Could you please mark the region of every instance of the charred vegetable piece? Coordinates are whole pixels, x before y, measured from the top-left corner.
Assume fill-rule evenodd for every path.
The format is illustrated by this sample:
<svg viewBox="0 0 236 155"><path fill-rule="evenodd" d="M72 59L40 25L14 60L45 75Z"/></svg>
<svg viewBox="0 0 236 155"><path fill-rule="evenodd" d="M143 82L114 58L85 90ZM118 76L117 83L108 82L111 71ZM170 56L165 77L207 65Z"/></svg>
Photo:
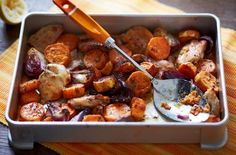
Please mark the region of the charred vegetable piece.
<svg viewBox="0 0 236 155"><path fill-rule="evenodd" d="M200 33L198 31L194 30L186 30L179 32L178 37L182 45L183 44L184 44L192 40L198 40L200 36Z"/></svg>
<svg viewBox="0 0 236 155"><path fill-rule="evenodd" d="M80 121L82 121L84 117L84 116L90 114L91 111L90 108L86 108L82 110L69 121L75 122Z"/></svg>
<svg viewBox="0 0 236 155"><path fill-rule="evenodd" d="M191 79L195 79L194 78L197 72L197 67L193 64L191 62L188 62L184 63L180 65L179 64L178 70L181 74L182 73L187 76L191 78Z"/></svg>
<svg viewBox="0 0 236 155"><path fill-rule="evenodd" d="M87 52L91 50L98 49L104 51L108 51L108 49L102 44L96 41L92 40L88 40L86 41L80 42L79 45L79 51L87 53L85 52ZM81 41L81 38L80 39Z"/></svg>
<svg viewBox="0 0 236 155"><path fill-rule="evenodd" d="M70 87L68 87L63 89L63 96L66 100L67 99L83 96L85 93L85 88L84 84L74 84Z"/></svg>
<svg viewBox="0 0 236 155"><path fill-rule="evenodd" d="M129 77L126 82L129 88L133 91L134 95L134 96L139 97L143 96L148 93L150 92L151 88L151 82L149 78L149 77L146 76L143 72L139 71L136 71L132 73Z"/></svg>
<svg viewBox="0 0 236 155"><path fill-rule="evenodd" d="M152 33L146 28L142 26L135 26L131 28L130 28L123 37L122 40L124 42L128 49L129 49L134 53L139 53L144 54L145 51L148 43L151 38L153 37Z"/></svg>
<svg viewBox="0 0 236 155"><path fill-rule="evenodd" d="M164 37L154 37L152 38L151 38L147 46L146 52L146 56L147 55L154 59L155 60L161 60L165 59L169 56L170 52L170 47L167 41Z"/></svg>
<svg viewBox="0 0 236 155"><path fill-rule="evenodd" d="M93 85L96 91L100 93L103 92L110 91L108 90L114 89L117 83L117 82L116 78L112 75L113 76L106 76L101 78L96 81L93 81Z"/></svg>
<svg viewBox="0 0 236 155"><path fill-rule="evenodd" d="M31 48L27 53L27 54L24 65L24 70L27 76L31 77L38 78L38 77L43 71L46 66L46 61L44 57L44 55L34 48Z"/></svg>
<svg viewBox="0 0 236 155"><path fill-rule="evenodd" d="M143 63L141 62L148 61L146 62L151 61L150 58L149 59L146 55L142 54L135 54L131 56L133 60L134 59L137 63Z"/></svg>
<svg viewBox="0 0 236 155"><path fill-rule="evenodd" d="M53 101L58 99L61 97L63 88L70 82L71 78L69 73L63 65L55 64L48 64L45 70L39 77L40 84L39 89L41 96L41 102L44 103L48 101Z"/></svg>
<svg viewBox="0 0 236 155"><path fill-rule="evenodd" d="M144 119L144 115L146 108L146 104L144 100L140 98L134 97L133 97L130 104L131 110L131 116L135 119L133 120L139 121Z"/></svg>
<svg viewBox="0 0 236 155"><path fill-rule="evenodd" d="M40 102L40 95L37 91L33 90L34 91L27 92L20 95L20 104L23 105L24 105L31 102Z"/></svg>
<svg viewBox="0 0 236 155"><path fill-rule="evenodd" d="M153 76L155 77L156 73L157 74L159 70L158 69L153 63L149 62L142 62L140 65L145 69L146 69L148 73L149 73Z"/></svg>
<svg viewBox="0 0 236 155"><path fill-rule="evenodd" d="M131 115L131 111L129 106L123 103L112 103L114 104L109 104L109 105L105 107L104 114L105 115L103 115L106 121L118 121L124 118L129 118Z"/></svg>
<svg viewBox="0 0 236 155"><path fill-rule="evenodd" d="M38 89L40 85L40 81L35 79L29 81L27 81L21 84L20 85L19 87L20 93L24 93L32 91Z"/></svg>
<svg viewBox="0 0 236 155"><path fill-rule="evenodd" d="M120 61L122 61L127 60L125 58L114 49L111 49L109 52L109 60L114 64ZM131 56L132 55L132 51L127 48L126 46L122 45L118 46L129 56Z"/></svg>
<svg viewBox="0 0 236 155"><path fill-rule="evenodd" d="M68 100L68 103L73 107L77 109L90 108L92 108L98 105L105 105L109 103L110 103L110 98L106 96L104 96L100 94L96 95L92 95L84 96L76 98L75 98Z"/></svg>
<svg viewBox="0 0 236 155"><path fill-rule="evenodd" d="M102 74L108 76L106 75L110 75L113 69L113 65L111 61L108 61L104 67L101 71Z"/></svg>
<svg viewBox="0 0 236 155"><path fill-rule="evenodd" d="M28 41L28 43L34 47L39 51L43 53L44 49L50 44L55 43L58 38L62 33L64 30L63 26L61 25L53 24L55 25L48 25L42 28L32 35L30 37Z"/></svg>
<svg viewBox="0 0 236 155"><path fill-rule="evenodd" d="M83 60L86 67L91 67L99 69L101 69L106 65L108 58L107 54L105 53L107 52L104 52L98 49L95 49L91 50L87 52L86 53Z"/></svg>
<svg viewBox="0 0 236 155"><path fill-rule="evenodd" d="M208 59L201 59L198 63L197 69L198 67L198 72L203 71L210 72L208 73L215 74L216 72L216 65L212 60Z"/></svg>
<svg viewBox="0 0 236 155"><path fill-rule="evenodd" d="M180 45L180 43L178 39L171 34L167 32L167 31L162 28L159 27L155 29L154 32L154 37L163 37L167 40L170 47L171 47L171 51L175 51Z"/></svg>
<svg viewBox="0 0 236 155"><path fill-rule="evenodd" d="M105 121L102 115L96 114L92 114L88 115L85 115L82 121L85 122L105 122Z"/></svg>
<svg viewBox="0 0 236 155"><path fill-rule="evenodd" d="M21 107L20 112L20 117L25 121L41 121L45 115L45 110L42 104L36 102L32 102L27 104L26 104Z"/></svg>
<svg viewBox="0 0 236 155"><path fill-rule="evenodd" d="M57 42L62 43L68 47L70 51L71 51L77 48L79 40L78 36L74 35L76 34L69 33L67 33L62 35L58 38Z"/></svg>
<svg viewBox="0 0 236 155"><path fill-rule="evenodd" d="M219 86L218 86L216 78L210 73L209 73L205 71L200 71L195 77L194 81L197 86L203 91L205 92L206 91L209 89L213 89L216 92L220 91L219 90Z"/></svg>
<svg viewBox="0 0 236 155"><path fill-rule="evenodd" d="M219 117L220 115L220 103L218 98L215 92L216 91L211 90L213 89L208 89L204 94L204 99L205 97L206 101L210 106L210 114L212 114Z"/></svg>
<svg viewBox="0 0 236 155"><path fill-rule="evenodd" d="M195 40L192 41L188 44L183 47L180 52L177 59L177 64L179 65L183 63L190 62L194 63L194 64L198 62L198 61L204 57L204 53L206 49L207 42L204 40L199 41Z"/></svg>
<svg viewBox="0 0 236 155"><path fill-rule="evenodd" d="M64 108L63 110L61 106L63 104L56 102L52 102L47 104L48 109L47 110L47 117L51 117L53 120L54 121L67 121L71 118L68 117L70 117L70 113L68 109Z"/></svg>
<svg viewBox="0 0 236 155"><path fill-rule="evenodd" d="M52 44L46 47L46 49L44 51L45 56L46 60L50 63L54 63L66 66L70 64L71 60L71 57L70 52L68 47L62 43L54 43L56 44Z"/></svg>

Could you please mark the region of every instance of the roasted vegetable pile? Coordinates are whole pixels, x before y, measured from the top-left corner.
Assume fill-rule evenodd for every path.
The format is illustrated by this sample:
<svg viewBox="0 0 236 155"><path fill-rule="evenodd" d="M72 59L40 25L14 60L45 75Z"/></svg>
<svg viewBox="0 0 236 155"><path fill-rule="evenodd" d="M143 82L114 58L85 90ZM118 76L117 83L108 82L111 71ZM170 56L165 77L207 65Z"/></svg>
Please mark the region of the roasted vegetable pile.
<svg viewBox="0 0 236 155"><path fill-rule="evenodd" d="M63 25L46 25L28 38L28 51L25 52L24 71L19 89L20 94L19 99L19 104L18 120L23 121L82 121L86 122L91 121L101 122L106 121L142 121L145 119L146 99L152 92L152 87L150 79L142 72L137 70L132 64L114 50L106 47L84 34L75 34L64 32ZM195 116L202 110L210 112L210 117L208 121L213 122L220 120L220 105L218 97L219 88L216 76L216 67L214 55L214 47L212 39L207 36L203 36L197 30L189 29L179 32L174 35L159 27L152 32L148 29L142 26L135 26L130 28L124 33L114 35L117 45L150 73L153 76L159 79L182 78L193 81L202 90L207 101L207 105L206 109L201 109L197 104L198 98L193 98L194 92L185 97L182 102L193 106L192 112ZM169 109L168 104L162 103L164 108Z"/></svg>

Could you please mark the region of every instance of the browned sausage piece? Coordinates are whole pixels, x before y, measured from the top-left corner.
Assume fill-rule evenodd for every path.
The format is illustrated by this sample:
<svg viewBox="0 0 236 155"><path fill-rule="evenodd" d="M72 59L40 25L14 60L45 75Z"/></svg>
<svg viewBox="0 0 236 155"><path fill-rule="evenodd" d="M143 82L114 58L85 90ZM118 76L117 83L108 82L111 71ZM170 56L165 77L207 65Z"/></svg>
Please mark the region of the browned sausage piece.
<svg viewBox="0 0 236 155"><path fill-rule="evenodd" d="M208 59L203 59L199 61L198 64L197 69L198 67L198 72L202 71L206 71L212 74L215 74L216 70L216 65L212 60Z"/></svg>

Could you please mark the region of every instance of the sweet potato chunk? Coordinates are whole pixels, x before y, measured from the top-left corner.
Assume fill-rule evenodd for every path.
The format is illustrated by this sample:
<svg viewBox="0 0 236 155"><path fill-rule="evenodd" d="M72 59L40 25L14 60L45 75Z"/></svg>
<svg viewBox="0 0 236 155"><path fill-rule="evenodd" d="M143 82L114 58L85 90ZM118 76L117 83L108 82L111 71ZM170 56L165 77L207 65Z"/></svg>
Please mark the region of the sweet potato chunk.
<svg viewBox="0 0 236 155"><path fill-rule="evenodd" d="M116 78L112 75L113 76L109 76L103 77L101 78L96 81L93 81L93 85L96 91L100 93L100 92L104 92L108 91L112 89L116 86L117 82Z"/></svg>
<svg viewBox="0 0 236 155"><path fill-rule="evenodd" d="M36 102L33 102L26 104L21 107L20 112L20 117L25 121L41 121L43 118L45 114L45 110L42 104Z"/></svg>
<svg viewBox="0 0 236 155"><path fill-rule="evenodd" d="M218 86L216 78L210 73L209 73L205 71L200 71L195 77L194 81L197 86L203 91L204 91L204 92L208 90L206 89L212 89L216 92L220 91L219 90L219 86Z"/></svg>
<svg viewBox="0 0 236 155"><path fill-rule="evenodd" d="M134 119L135 120L139 121L144 119L144 115L146 108L146 104L144 100L140 98L136 97L133 97L130 104L131 110L131 115Z"/></svg>
<svg viewBox="0 0 236 155"><path fill-rule="evenodd" d="M57 42L65 44L67 47L68 45L69 50L71 51L77 48L79 40L79 37L74 34L70 33L67 33L62 35L58 38Z"/></svg>
<svg viewBox="0 0 236 155"><path fill-rule="evenodd" d="M68 47L62 43L54 43L56 44L52 44L48 46L47 46L44 52L46 60L50 63L54 63L59 64L66 66L69 65L70 61L71 61L71 57L70 52Z"/></svg>
<svg viewBox="0 0 236 155"><path fill-rule="evenodd" d="M40 102L40 96L38 92L34 90L32 91L21 94L20 99L20 104L22 105L32 102Z"/></svg>
<svg viewBox="0 0 236 155"><path fill-rule="evenodd" d="M65 99L69 99L71 98L83 96L85 93L85 88L84 84L75 84L70 87L66 88L63 89L63 96Z"/></svg>
<svg viewBox="0 0 236 155"><path fill-rule="evenodd" d="M104 67L101 71L102 74L105 75L110 75L112 71L113 67L113 65L111 61L108 61Z"/></svg>
<svg viewBox="0 0 236 155"><path fill-rule="evenodd" d="M161 60L165 59L169 56L170 52L170 47L167 41L164 37L154 37L152 38L151 38L147 46L146 52L146 56L147 55L154 59L155 60Z"/></svg>
<svg viewBox="0 0 236 155"><path fill-rule="evenodd" d="M131 116L131 111L129 106L123 103L114 103L112 104L111 104L105 107L104 112L104 117L106 121L118 121L124 118L127 118Z"/></svg>
<svg viewBox="0 0 236 155"><path fill-rule="evenodd" d="M117 63L117 62L126 60L127 59L120 54L114 49L111 49L109 52L109 60L113 63ZM129 56L131 56L132 55L132 51L127 48L126 46L122 45L118 46Z"/></svg>
<svg viewBox="0 0 236 155"><path fill-rule="evenodd" d="M86 67L93 67L98 69L102 69L106 64L108 59L108 57L106 53L107 52L104 52L98 49L94 49L89 51L88 51L85 55L83 60Z"/></svg>
<svg viewBox="0 0 236 155"><path fill-rule="evenodd" d="M132 73L129 77L126 82L128 86L133 92L136 97L140 97L143 96L149 92L150 92L151 88L151 82L149 78L149 77L146 76L143 72L139 71L136 71Z"/></svg>
<svg viewBox="0 0 236 155"><path fill-rule="evenodd" d="M24 93L35 90L39 88L40 84L39 80L33 79L34 80L27 81L21 84L20 83L20 87L19 90L20 88L20 93Z"/></svg>
<svg viewBox="0 0 236 155"><path fill-rule="evenodd" d="M102 115L96 114L89 114L91 115L86 115L84 116L82 121L85 122L104 122L105 121Z"/></svg>
<svg viewBox="0 0 236 155"><path fill-rule="evenodd" d="M193 64L191 62L187 62L182 64L180 66L179 64L178 70L181 74L182 73L187 76L193 79L195 76L197 72L197 67Z"/></svg>

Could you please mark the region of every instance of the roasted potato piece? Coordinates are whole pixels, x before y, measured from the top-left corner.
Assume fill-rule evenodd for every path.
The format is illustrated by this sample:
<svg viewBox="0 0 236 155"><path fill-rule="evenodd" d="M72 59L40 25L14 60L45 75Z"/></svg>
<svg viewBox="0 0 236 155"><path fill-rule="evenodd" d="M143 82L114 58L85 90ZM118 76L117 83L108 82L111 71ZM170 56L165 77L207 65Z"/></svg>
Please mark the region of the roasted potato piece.
<svg viewBox="0 0 236 155"><path fill-rule="evenodd" d="M215 74L216 72L216 65L212 60L208 59L202 59L198 62L197 69L198 67L198 72L202 71L206 71L212 74Z"/></svg>
<svg viewBox="0 0 236 155"><path fill-rule="evenodd" d="M77 109L86 108L92 108L98 105L105 105L109 103L110 103L110 98L106 96L104 96L100 94L96 95L92 95L84 96L76 98L75 98L68 100L68 103L73 107Z"/></svg>
<svg viewBox="0 0 236 155"><path fill-rule="evenodd" d="M85 122L104 122L105 121L102 115L96 114L89 114L91 115L86 115L84 116L82 121Z"/></svg>
<svg viewBox="0 0 236 155"><path fill-rule="evenodd" d="M178 66L178 70L181 74L182 73L187 76L193 79L194 79L195 76L197 72L197 68L194 64L190 62L185 62L187 63L184 63Z"/></svg>
<svg viewBox="0 0 236 155"><path fill-rule="evenodd" d="M34 90L33 91L27 92L20 95L20 104L23 105L24 105L31 102L40 102L40 96L38 92Z"/></svg>
<svg viewBox="0 0 236 155"><path fill-rule="evenodd" d="M168 57L170 53L170 47L167 41L164 37L153 37L153 39L152 37L148 43L146 51L146 55L147 55L154 59L155 60L162 60L168 58Z"/></svg>
<svg viewBox="0 0 236 155"><path fill-rule="evenodd" d="M207 42L208 41L202 40L200 41L194 40L192 41L188 44L183 47L182 48L178 56L177 61L176 61L178 65L183 64L181 63L192 62L194 64L195 64L201 59L204 57L204 51L206 50Z"/></svg>
<svg viewBox="0 0 236 155"><path fill-rule="evenodd" d="M38 89L40 85L40 81L35 79L29 81L27 81L21 84L20 83L19 89L20 93L24 93L32 91Z"/></svg>
<svg viewBox="0 0 236 155"><path fill-rule="evenodd" d="M134 53L139 53L144 54L145 51L148 43L149 41L153 36L151 32L146 28L142 26L134 26L127 31L125 35L123 35L122 40L124 42L128 49L129 49Z"/></svg>
<svg viewBox="0 0 236 155"><path fill-rule="evenodd" d="M110 121L108 122L114 121L118 121L122 119L127 118L131 116L131 111L129 106L123 103L114 103L112 104L111 104L105 107L104 111L104 115L103 115L106 121Z"/></svg>
<svg viewBox="0 0 236 155"><path fill-rule="evenodd" d="M30 37L28 41L28 43L34 47L38 50L43 53L45 48L50 44L55 43L59 36L63 33L64 29L62 25L59 25L56 24L52 25L48 25L42 28L32 35Z"/></svg>
<svg viewBox="0 0 236 155"><path fill-rule="evenodd" d="M159 70L158 69L153 63L149 62L142 62L140 65L145 69L146 69L148 73L149 73L153 76L155 77L156 73L157 74Z"/></svg>
<svg viewBox="0 0 236 155"><path fill-rule="evenodd" d="M130 104L131 110L131 116L135 119L133 120L139 121L144 119L144 115L146 108L146 104L144 100L140 98L134 97L133 97Z"/></svg>
<svg viewBox="0 0 236 155"><path fill-rule="evenodd" d="M109 60L114 64L120 61L123 61L127 59L125 58L114 49L111 49L109 52ZM132 51L127 48L126 46L122 45L118 46L129 56L133 55L132 54Z"/></svg>
<svg viewBox="0 0 236 155"><path fill-rule="evenodd" d="M101 71L102 74L108 76L106 75L110 75L113 69L113 65L111 61L108 61L104 67Z"/></svg>
<svg viewBox="0 0 236 155"><path fill-rule="evenodd" d="M108 56L107 56L106 52L104 52L98 49L94 49L92 50L91 50L87 52L86 53L83 59L84 63L86 67L91 67L99 69L102 69L106 64L108 60Z"/></svg>
<svg viewBox="0 0 236 155"><path fill-rule="evenodd" d="M179 40L181 43L182 44L184 44L192 40L198 40L200 36L200 33L198 31L194 30L187 30L179 32L178 36Z"/></svg>
<svg viewBox="0 0 236 155"><path fill-rule="evenodd" d="M117 83L117 82L116 78L112 75L113 76L109 76L103 77L101 78L96 81L93 81L93 85L96 91L99 92L99 93L108 91L114 88L115 88L115 87Z"/></svg>
<svg viewBox="0 0 236 155"><path fill-rule="evenodd" d="M62 43L68 47L70 51L71 51L77 48L79 40L79 37L76 35L71 33L67 33L62 35L58 38L57 42Z"/></svg>
<svg viewBox="0 0 236 155"><path fill-rule="evenodd" d="M205 71L200 71L195 77L194 81L197 86L203 91L205 92L206 91L209 89L213 89L216 93L217 92L219 91L219 87L216 79L212 74Z"/></svg>
<svg viewBox="0 0 236 155"><path fill-rule="evenodd" d="M20 112L20 117L25 121L41 121L45 115L45 109L42 104L36 102L32 102L27 104L26 104L21 107Z"/></svg>
<svg viewBox="0 0 236 155"><path fill-rule="evenodd" d="M210 114L212 114L219 117L220 115L220 103L218 98L215 92L216 91L211 90L213 89L209 89L203 94L205 95L203 95L206 100L206 101L210 106Z"/></svg>
<svg viewBox="0 0 236 155"><path fill-rule="evenodd" d="M70 64L71 60L71 55L68 47L62 43L54 43L56 44L52 44L46 47L45 51L44 49L44 54L46 59L49 63L53 63L60 64L66 66Z"/></svg>
<svg viewBox="0 0 236 155"><path fill-rule="evenodd" d="M85 93L85 88L84 84L74 84L70 87L66 88L63 89L63 96L66 100L67 99L83 96Z"/></svg>
<svg viewBox="0 0 236 155"><path fill-rule="evenodd" d="M136 71L132 73L129 77L126 82L128 86L133 92L136 97L141 97L148 93L149 91L150 93L151 87L151 82L149 78L149 77L142 72L140 71Z"/></svg>

